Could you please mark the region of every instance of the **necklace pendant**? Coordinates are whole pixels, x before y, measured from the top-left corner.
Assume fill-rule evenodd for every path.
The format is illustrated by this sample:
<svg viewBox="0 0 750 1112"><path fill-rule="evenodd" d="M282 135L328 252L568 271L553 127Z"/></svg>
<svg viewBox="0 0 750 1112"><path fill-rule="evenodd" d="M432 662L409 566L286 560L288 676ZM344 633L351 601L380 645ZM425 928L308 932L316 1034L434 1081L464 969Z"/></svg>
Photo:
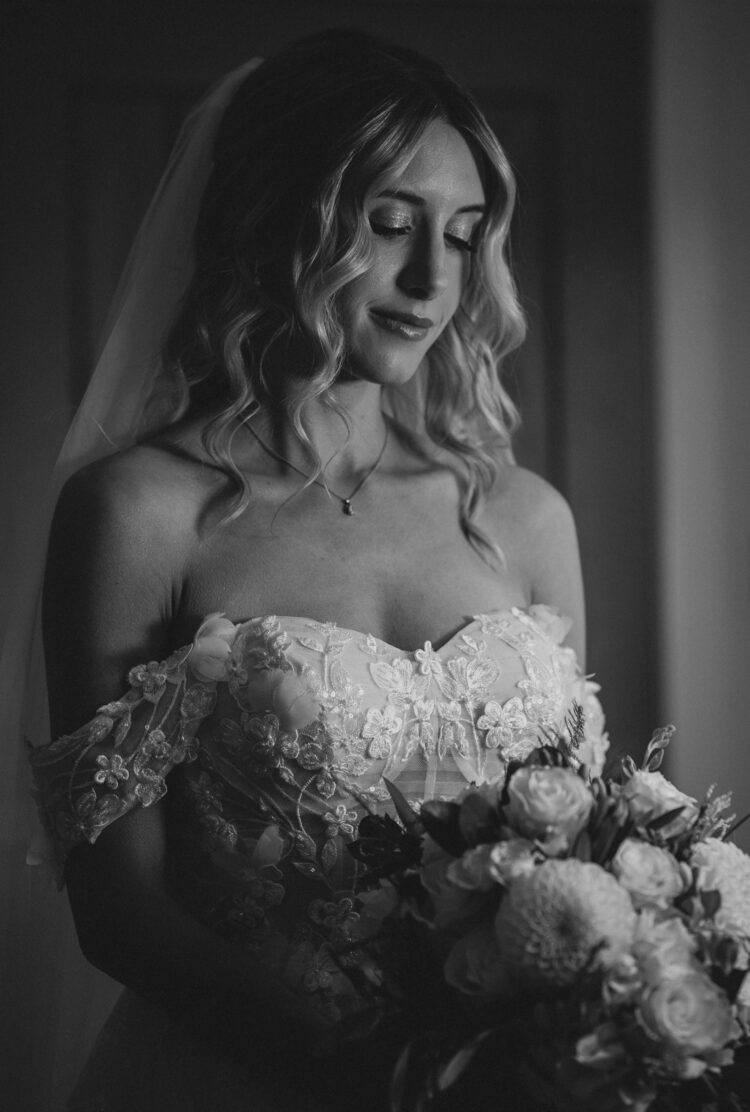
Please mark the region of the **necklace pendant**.
<svg viewBox="0 0 750 1112"><path fill-rule="evenodd" d="M354 514L350 499L342 499L342 511L345 515L349 516L353 516Z"/></svg>

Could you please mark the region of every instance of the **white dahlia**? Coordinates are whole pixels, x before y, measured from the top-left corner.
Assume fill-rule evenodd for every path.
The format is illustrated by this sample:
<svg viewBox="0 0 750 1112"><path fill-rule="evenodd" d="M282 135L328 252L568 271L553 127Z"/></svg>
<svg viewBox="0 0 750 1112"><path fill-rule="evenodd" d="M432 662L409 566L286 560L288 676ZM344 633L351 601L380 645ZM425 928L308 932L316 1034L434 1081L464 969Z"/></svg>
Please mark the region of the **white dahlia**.
<svg viewBox="0 0 750 1112"><path fill-rule="evenodd" d="M716 925L727 932L750 937L750 857L733 844L716 838L709 838L693 846L690 863L697 872L697 882L699 890L708 891L717 890L721 898L720 906L714 917Z"/></svg>
<svg viewBox="0 0 750 1112"><path fill-rule="evenodd" d="M497 941L506 963L516 970L521 980L538 984L567 985L594 959L594 964L609 966L630 946L637 919L630 896L614 877L597 864L568 859L547 861L532 872L515 879L496 916L495 927Z"/></svg>

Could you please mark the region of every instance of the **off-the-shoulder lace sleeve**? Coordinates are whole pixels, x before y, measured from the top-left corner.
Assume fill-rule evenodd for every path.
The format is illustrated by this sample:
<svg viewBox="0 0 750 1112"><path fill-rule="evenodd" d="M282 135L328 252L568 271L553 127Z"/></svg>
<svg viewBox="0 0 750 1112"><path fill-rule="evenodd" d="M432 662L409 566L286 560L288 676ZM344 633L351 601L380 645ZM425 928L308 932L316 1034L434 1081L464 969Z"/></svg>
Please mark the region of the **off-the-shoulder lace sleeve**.
<svg viewBox="0 0 750 1112"><path fill-rule="evenodd" d="M187 646L162 663L152 662L132 668L128 677L130 687L122 697L99 708L94 718L75 732L30 752L40 816L53 844L60 885L64 862L71 849L84 840L93 843L105 827L136 806L149 806L161 798L167 790L165 778L174 765L194 759L197 754L196 733L201 721L211 712L216 700L216 682L197 680L187 663L193 646Z"/></svg>

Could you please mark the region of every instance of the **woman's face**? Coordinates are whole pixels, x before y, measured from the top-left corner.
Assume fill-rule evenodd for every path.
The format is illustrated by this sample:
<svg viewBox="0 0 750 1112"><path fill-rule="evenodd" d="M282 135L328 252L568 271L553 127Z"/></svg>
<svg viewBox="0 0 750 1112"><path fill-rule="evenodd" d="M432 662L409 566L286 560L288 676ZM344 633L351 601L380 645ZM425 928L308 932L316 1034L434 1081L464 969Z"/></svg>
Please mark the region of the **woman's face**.
<svg viewBox="0 0 750 1112"><path fill-rule="evenodd" d="M352 377L385 385L407 382L456 311L469 275L476 229L484 210L485 197L476 163L467 143L455 129L440 120L429 124L417 149L404 171L368 202L365 214L370 226L372 266L343 290L338 304L347 345L347 371Z"/></svg>

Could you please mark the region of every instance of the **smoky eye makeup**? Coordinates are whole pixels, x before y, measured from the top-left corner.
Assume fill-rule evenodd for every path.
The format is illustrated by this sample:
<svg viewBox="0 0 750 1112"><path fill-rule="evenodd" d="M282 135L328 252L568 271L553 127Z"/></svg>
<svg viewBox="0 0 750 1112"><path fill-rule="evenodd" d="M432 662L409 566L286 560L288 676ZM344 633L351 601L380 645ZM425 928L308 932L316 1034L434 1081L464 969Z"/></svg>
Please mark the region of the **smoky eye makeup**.
<svg viewBox="0 0 750 1112"><path fill-rule="evenodd" d="M403 211L391 211L376 209L368 215L371 229L377 234L384 235L395 235L404 234L412 229L414 222L412 215Z"/></svg>
<svg viewBox="0 0 750 1112"><path fill-rule="evenodd" d="M396 209L389 207L375 206L368 215L368 221L373 234L388 239L394 239L405 236L412 232L420 219L419 215L400 208ZM444 239L449 246L470 253L475 253L478 247L479 229L482 222L481 214L472 212L457 214L449 220L444 229Z"/></svg>
<svg viewBox="0 0 750 1112"><path fill-rule="evenodd" d="M481 220L463 219L449 222L445 230L445 238L467 250L475 251L478 243L478 231Z"/></svg>

